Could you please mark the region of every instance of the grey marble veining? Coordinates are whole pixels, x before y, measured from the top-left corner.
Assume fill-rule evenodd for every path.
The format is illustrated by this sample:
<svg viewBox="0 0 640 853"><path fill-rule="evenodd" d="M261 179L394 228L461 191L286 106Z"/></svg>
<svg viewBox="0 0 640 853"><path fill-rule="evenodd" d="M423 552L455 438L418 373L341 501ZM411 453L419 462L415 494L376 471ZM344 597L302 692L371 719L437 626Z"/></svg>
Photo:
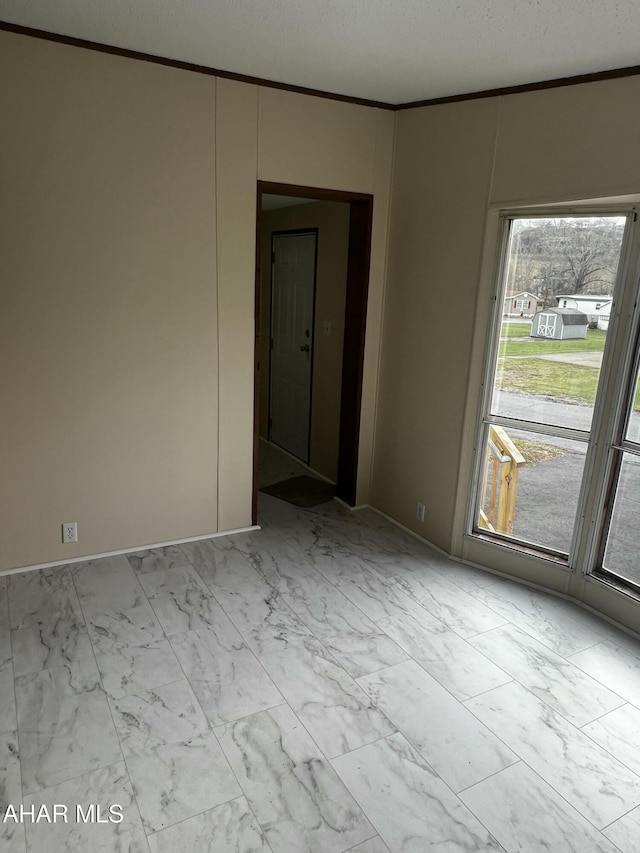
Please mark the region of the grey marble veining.
<svg viewBox="0 0 640 853"><path fill-rule="evenodd" d="M10 732L0 732L0 820L4 815L7 804L17 806L22 800L22 792L18 736L17 730ZM0 840L2 837L3 824L0 822Z"/></svg>
<svg viewBox="0 0 640 853"><path fill-rule="evenodd" d="M379 620L378 625L385 632L444 687L458 699L463 700L499 686L511 680L511 676L478 651L468 642L453 632L431 614L425 612L420 621L407 614Z"/></svg>
<svg viewBox="0 0 640 853"><path fill-rule="evenodd" d="M624 700L587 675L581 670L520 629L514 626L506 626L485 633L469 640L472 644L534 694L576 725L581 726L623 704Z"/></svg>
<svg viewBox="0 0 640 853"><path fill-rule="evenodd" d="M183 566L189 564L180 546L174 545L150 549L126 555L129 563L136 574L141 575Z"/></svg>
<svg viewBox="0 0 640 853"><path fill-rule="evenodd" d="M66 831L46 825L29 828L30 853L178 853L184 848L213 853L455 853L502 850L487 829L512 853L611 852L608 836L625 853L636 853L640 821L640 683L640 644L573 604L451 561L372 511L347 512L333 501L307 511L260 494L260 507L270 529L0 578L0 798L20 799L24 782L28 802L123 797L128 823L117 831L96 824ZM24 828L0 827L1 853L27 853Z"/></svg>
<svg viewBox="0 0 640 853"><path fill-rule="evenodd" d="M92 656L93 652L85 622L79 610L68 600L56 614L48 613L38 617L32 616L24 619L21 627L12 631L13 662L15 674L20 675L83 659Z"/></svg>
<svg viewBox="0 0 640 853"><path fill-rule="evenodd" d="M544 851L563 853L615 853L615 849L592 825L528 767L521 762L464 791L460 797L509 853L536 853Z"/></svg>
<svg viewBox="0 0 640 853"><path fill-rule="evenodd" d="M184 680L110 701L118 733L145 829L149 832L158 830L239 796L241 792L188 682Z"/></svg>
<svg viewBox="0 0 640 853"><path fill-rule="evenodd" d="M181 851L193 851L193 853L271 853L271 849L244 796L229 802L153 834L148 838L151 853L181 853Z"/></svg>
<svg viewBox="0 0 640 853"><path fill-rule="evenodd" d="M96 653L109 653L121 646L142 646L164 638L164 633L149 602L146 600L134 607L117 611L106 611L90 615L87 620L89 634Z"/></svg>
<svg viewBox="0 0 640 853"><path fill-rule="evenodd" d="M114 763L123 759L105 695L100 684L99 674L94 659L87 658L80 661L17 677L15 682L22 776L24 792L33 792Z"/></svg>
<svg viewBox="0 0 640 853"><path fill-rule="evenodd" d="M297 643L300 637L310 636L311 632L286 604L278 592L265 582L237 549L223 551L215 557L215 563L201 562L199 552L194 557L196 569L252 650L259 655L281 650L292 642Z"/></svg>
<svg viewBox="0 0 640 853"><path fill-rule="evenodd" d="M412 615L418 620L422 619L425 610L419 603L396 584L380 575L370 566L360 560L335 558L331 557L318 563L318 569L353 603L374 622L392 616L407 614Z"/></svg>
<svg viewBox="0 0 640 853"><path fill-rule="evenodd" d="M361 810L294 714L286 705L216 728L216 733L274 853L341 853L376 834Z"/></svg>
<svg viewBox="0 0 640 853"><path fill-rule="evenodd" d="M63 805L67 807L68 822L25 824L30 853L108 853L150 853L124 762L120 761L112 765L49 788L25 798L25 807L45 805L52 811L53 804ZM102 820L109 817L109 806L116 804L122 806L122 822L85 822L78 820L77 805L81 806L86 815L91 804L100 806Z"/></svg>
<svg viewBox="0 0 640 853"><path fill-rule="evenodd" d="M282 696L257 659L225 616L214 628L172 635L171 642L182 667L211 725L220 725L283 703Z"/></svg>
<svg viewBox="0 0 640 853"><path fill-rule="evenodd" d="M511 683L469 700L465 704L473 713L498 735L540 776L586 818L601 829L640 803L640 778L581 731L519 684Z"/></svg>
<svg viewBox="0 0 640 853"><path fill-rule="evenodd" d="M396 734L333 760L332 764L349 790L361 805L391 853L439 853L445 851L452 853L480 853L503 850L499 845L413 748L401 734Z"/></svg>
<svg viewBox="0 0 640 853"><path fill-rule="evenodd" d="M239 549L265 581L281 595L283 600L302 621L332 652L352 676L356 677L406 659L406 654L331 583L274 534L269 533L262 537L257 534L246 534L233 538ZM265 546L270 559L264 557Z"/></svg>
<svg viewBox="0 0 640 853"><path fill-rule="evenodd" d="M17 728L16 707L15 703L14 682L13 670L11 664L11 658L0 671L0 732L12 731Z"/></svg>
<svg viewBox="0 0 640 853"><path fill-rule="evenodd" d="M145 603L145 595L126 557L121 555L76 563L71 568L72 576L85 616L110 612L128 610Z"/></svg>
<svg viewBox="0 0 640 853"><path fill-rule="evenodd" d="M631 638L627 638L623 645L606 642L600 643L570 657L571 662L629 702L640 708L640 642Z"/></svg>
<svg viewBox="0 0 640 853"><path fill-rule="evenodd" d="M167 635L203 628L215 627L217 621L225 617L211 592L195 570L189 565L158 572L141 575L140 579L158 619Z"/></svg>
<svg viewBox="0 0 640 853"><path fill-rule="evenodd" d="M461 637L466 638L505 624L507 620L467 593L426 567L410 574L394 575L393 580L405 592L413 597L428 611Z"/></svg>
<svg viewBox="0 0 640 853"><path fill-rule="evenodd" d="M638 840L640 837L640 807L638 807L610 825L603 830L603 834L615 844L622 853L637 853L638 849Z"/></svg>
<svg viewBox="0 0 640 853"><path fill-rule="evenodd" d="M328 757L333 757L389 734L396 730L374 705L365 693L315 638L309 638L282 651L264 656L262 662L271 677L316 742Z"/></svg>
<svg viewBox="0 0 640 853"><path fill-rule="evenodd" d="M414 661L409 661L388 668L372 675L357 680L375 703L454 791L459 791L517 761L516 755L498 738L433 678Z"/></svg>
<svg viewBox="0 0 640 853"><path fill-rule="evenodd" d="M96 659L102 678L104 689L108 695L117 698L143 690L161 686L184 678L184 673L169 643L166 639L143 645L128 646L118 645L105 652L96 651Z"/></svg>
<svg viewBox="0 0 640 853"><path fill-rule="evenodd" d="M619 708L582 727L583 732L636 773L640 778L640 710L632 705L626 704Z"/></svg>
<svg viewBox="0 0 640 853"><path fill-rule="evenodd" d="M57 614L70 606L81 618L78 600L69 569L65 566L13 574L7 577L7 587L11 629L19 628L29 621Z"/></svg>

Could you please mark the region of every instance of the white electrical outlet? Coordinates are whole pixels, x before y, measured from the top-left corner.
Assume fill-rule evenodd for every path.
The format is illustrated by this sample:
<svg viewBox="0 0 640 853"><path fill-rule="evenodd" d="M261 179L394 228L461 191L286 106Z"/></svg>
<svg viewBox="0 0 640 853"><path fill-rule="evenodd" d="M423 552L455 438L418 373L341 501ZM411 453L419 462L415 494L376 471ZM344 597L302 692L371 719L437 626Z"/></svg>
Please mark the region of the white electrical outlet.
<svg viewBox="0 0 640 853"><path fill-rule="evenodd" d="M417 502L416 511L416 518L420 523L424 523L425 513L425 504Z"/></svg>
<svg viewBox="0 0 640 853"><path fill-rule="evenodd" d="M62 541L64 544L69 543L74 543L78 541L77 522L66 522L62 524Z"/></svg>

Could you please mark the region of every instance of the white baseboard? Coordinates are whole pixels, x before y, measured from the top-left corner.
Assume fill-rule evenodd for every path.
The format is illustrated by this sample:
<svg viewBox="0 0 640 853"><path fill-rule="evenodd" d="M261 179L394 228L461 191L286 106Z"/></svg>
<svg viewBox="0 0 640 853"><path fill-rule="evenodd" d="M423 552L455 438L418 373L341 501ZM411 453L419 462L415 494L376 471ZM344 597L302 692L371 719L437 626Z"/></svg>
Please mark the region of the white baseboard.
<svg viewBox="0 0 640 853"><path fill-rule="evenodd" d="M0 577L13 574L67 565L108 557L128 554L158 548L217 538L262 529L256 525L226 531L173 540L151 544L146 544L134 547L87 555L56 561L37 564L0 571Z"/></svg>
<svg viewBox="0 0 640 853"><path fill-rule="evenodd" d="M375 507L368 504L356 509L369 509L382 517L404 532L409 534L444 557L461 565L480 570L497 578L507 580L550 595L577 605L588 612L635 638L640 640L640 634L628 627L589 605L579 599L561 592L525 579L496 570L491 568L450 554Z"/></svg>

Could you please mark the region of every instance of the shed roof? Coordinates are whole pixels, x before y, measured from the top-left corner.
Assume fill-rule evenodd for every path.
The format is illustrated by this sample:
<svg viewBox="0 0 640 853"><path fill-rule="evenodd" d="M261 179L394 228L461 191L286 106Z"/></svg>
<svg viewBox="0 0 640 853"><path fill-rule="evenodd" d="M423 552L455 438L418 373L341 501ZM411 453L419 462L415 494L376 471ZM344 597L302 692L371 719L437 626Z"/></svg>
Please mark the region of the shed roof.
<svg viewBox="0 0 640 853"><path fill-rule="evenodd" d="M560 315L563 319L564 325L588 325L589 321L587 315L583 312L577 309L565 308L559 308L551 307L537 313L540 314L553 314Z"/></svg>

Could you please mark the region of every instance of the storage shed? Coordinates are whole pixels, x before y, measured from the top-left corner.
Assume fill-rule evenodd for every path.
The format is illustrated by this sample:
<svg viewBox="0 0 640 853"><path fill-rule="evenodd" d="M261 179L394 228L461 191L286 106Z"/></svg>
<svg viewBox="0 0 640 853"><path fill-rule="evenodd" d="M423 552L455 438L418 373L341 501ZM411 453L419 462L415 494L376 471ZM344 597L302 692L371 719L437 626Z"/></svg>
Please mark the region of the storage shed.
<svg viewBox="0 0 640 853"><path fill-rule="evenodd" d="M530 333L531 337L556 339L557 340L585 338L589 320L586 314L576 309L566 308L547 308L536 313L532 321Z"/></svg>

